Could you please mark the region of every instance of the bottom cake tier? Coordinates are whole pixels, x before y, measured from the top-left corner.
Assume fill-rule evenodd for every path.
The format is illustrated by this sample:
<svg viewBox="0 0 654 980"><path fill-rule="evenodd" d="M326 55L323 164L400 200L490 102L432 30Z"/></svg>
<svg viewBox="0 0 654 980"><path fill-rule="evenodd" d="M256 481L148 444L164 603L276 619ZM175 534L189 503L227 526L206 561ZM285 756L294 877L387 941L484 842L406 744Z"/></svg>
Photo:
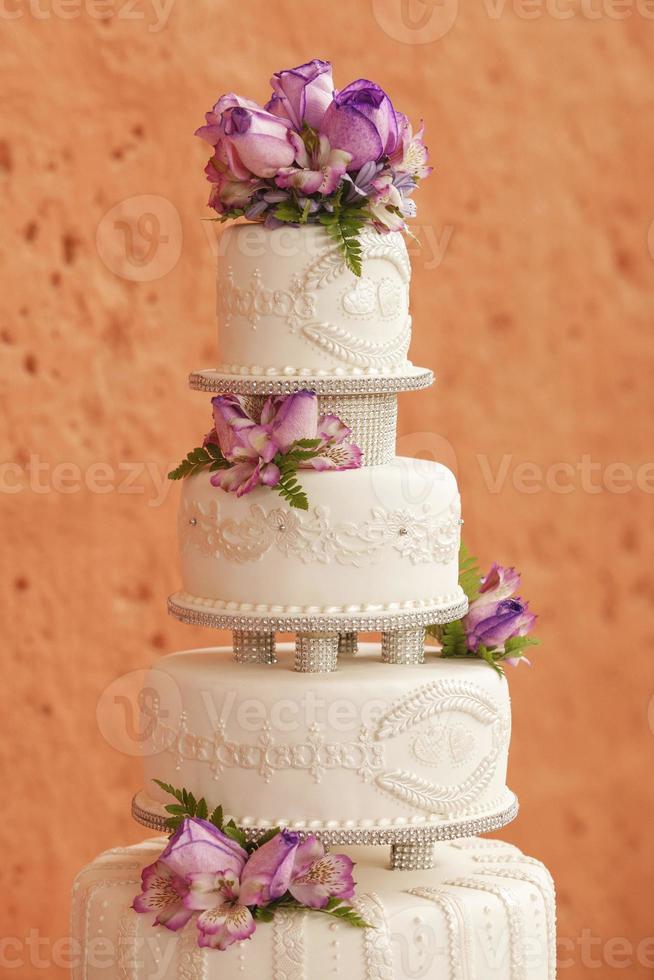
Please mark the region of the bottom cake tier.
<svg viewBox="0 0 654 980"><path fill-rule="evenodd" d="M437 844L436 867L425 871L390 871L385 850L372 847L346 849L356 864L357 897L353 903L372 928L359 929L319 912L278 912L271 923L258 923L254 937L223 952L199 948L193 920L178 934L152 925L153 914L138 914L130 908L139 891L141 870L156 860L165 844L164 837L103 853L80 873L74 886L73 933L82 955L73 972L74 980L98 980L109 977L124 980L255 980L326 980L340 974L350 980L403 980L417 977L447 980L552 980L556 974L554 885L543 864L522 854L516 847L499 841L476 838Z"/></svg>

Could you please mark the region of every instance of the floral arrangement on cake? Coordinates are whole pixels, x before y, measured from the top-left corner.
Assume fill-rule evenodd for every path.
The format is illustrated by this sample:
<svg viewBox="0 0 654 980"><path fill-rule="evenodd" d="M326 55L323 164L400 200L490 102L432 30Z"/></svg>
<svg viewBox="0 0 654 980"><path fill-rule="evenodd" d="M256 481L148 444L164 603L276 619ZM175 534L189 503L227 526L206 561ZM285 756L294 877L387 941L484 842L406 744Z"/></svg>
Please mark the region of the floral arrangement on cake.
<svg viewBox="0 0 654 980"><path fill-rule="evenodd" d="M305 909L323 912L361 929L369 926L346 901L354 896L353 863L347 855L326 853L322 844L312 834L301 841L299 834L277 828L255 843L249 842L232 820L225 823L221 806L210 813L205 799L196 800L193 794L157 780L158 785L177 801L165 807L171 816L167 824L172 831L168 844L156 862L142 870L142 891L131 905L137 913L155 913L153 924L179 931L195 916L199 946L223 950L254 935L257 921L270 921L279 909Z"/></svg>
<svg viewBox="0 0 654 980"><path fill-rule="evenodd" d="M318 416L318 401L315 392L302 390L291 394L269 396L259 414L255 412L245 397L232 394L215 396L212 400L214 426L204 439L203 445L191 451L178 467L168 474L169 479L179 480L206 469L213 473L211 484L240 497L263 485L275 490L293 507L308 510L308 499L297 479L298 469L331 470L344 470L361 467L362 453L358 446L347 441L352 431L334 414Z"/></svg>
<svg viewBox="0 0 654 980"><path fill-rule="evenodd" d="M495 562L485 576L481 575L476 558L461 545L459 583L469 601L468 613L461 619L445 624L428 627L427 633L441 643L441 656L448 658L465 658L476 657L482 659L499 672L503 673L503 662L515 666L522 662L531 665L525 653L526 648L540 644L538 639L528 636L537 618L529 609L529 604L515 594L520 587L521 575L513 568L505 568Z"/></svg>
<svg viewBox="0 0 654 980"><path fill-rule="evenodd" d="M370 223L381 233L406 229L406 220L417 213L411 197L420 180L430 174L422 126L415 134L406 115L396 111L387 93L376 83L361 78L336 91L330 62L315 59L300 66L275 73L271 79L272 95L264 105L232 93L221 96L206 116L206 123L195 132L214 149L205 171L212 186L209 201L221 221L239 217L264 222L268 228L315 223L323 225L341 249L348 266L355 275L361 274L360 231Z"/></svg>

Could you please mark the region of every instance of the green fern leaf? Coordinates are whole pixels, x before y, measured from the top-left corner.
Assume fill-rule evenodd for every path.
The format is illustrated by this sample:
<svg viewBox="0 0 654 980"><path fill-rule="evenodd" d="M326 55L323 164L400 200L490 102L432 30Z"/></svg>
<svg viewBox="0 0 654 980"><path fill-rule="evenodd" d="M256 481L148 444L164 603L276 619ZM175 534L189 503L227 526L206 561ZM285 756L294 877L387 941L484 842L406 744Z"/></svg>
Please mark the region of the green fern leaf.
<svg viewBox="0 0 654 980"><path fill-rule="evenodd" d="M445 658L464 657L468 655L465 630L461 620L457 620L443 625L441 629L442 655Z"/></svg>
<svg viewBox="0 0 654 980"><path fill-rule="evenodd" d="M353 274L360 277L362 269L362 250L359 236L363 227L369 220L368 215L360 208L341 208L338 199L335 203L333 212L320 214L319 220L332 239L338 246L343 255L347 266Z"/></svg>
<svg viewBox="0 0 654 980"><path fill-rule="evenodd" d="M461 541L459 556L459 584L467 597L470 604L479 596L479 592L482 576L479 567L478 559L469 553L464 543Z"/></svg>
<svg viewBox="0 0 654 980"><path fill-rule="evenodd" d="M173 470L168 475L169 480L179 480L195 474L208 467L213 470L225 468L230 465L224 458L219 448L214 445L203 447L198 447L189 452L184 460Z"/></svg>
<svg viewBox="0 0 654 980"><path fill-rule="evenodd" d="M286 223L302 223L303 212L294 201L283 201L278 204L273 213L275 218Z"/></svg>

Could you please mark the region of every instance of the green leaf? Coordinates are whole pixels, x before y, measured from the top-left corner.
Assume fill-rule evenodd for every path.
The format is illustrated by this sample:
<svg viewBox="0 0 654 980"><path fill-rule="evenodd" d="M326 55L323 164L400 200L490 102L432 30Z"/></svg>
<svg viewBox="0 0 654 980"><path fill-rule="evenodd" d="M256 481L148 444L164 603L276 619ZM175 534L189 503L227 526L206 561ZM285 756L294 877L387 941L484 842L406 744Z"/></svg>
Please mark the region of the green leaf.
<svg viewBox="0 0 654 980"><path fill-rule="evenodd" d="M184 802L183 791L177 789L170 784L164 782L158 779L152 779L164 792L178 800L178 802L182 803Z"/></svg>
<svg viewBox="0 0 654 980"><path fill-rule="evenodd" d="M527 647L540 645L540 640L534 637L524 636L517 636L507 640L504 645L504 656L509 655L513 656L520 652Z"/></svg>
<svg viewBox="0 0 654 980"><path fill-rule="evenodd" d="M214 809L209 818L210 822L220 830L224 829L223 828L223 807L220 805Z"/></svg>
<svg viewBox="0 0 654 980"><path fill-rule="evenodd" d="M499 674L502 676L504 675L504 669L497 663L495 648L488 648L481 643L478 647L476 655L487 663Z"/></svg>
<svg viewBox="0 0 654 980"><path fill-rule="evenodd" d="M205 799L201 798L197 805L196 812L196 816L200 819L206 820L208 817L208 806Z"/></svg>
<svg viewBox="0 0 654 980"><path fill-rule="evenodd" d="M246 848L247 840L246 836L243 831L235 825L233 821L230 820L223 828L223 832L229 837L245 849Z"/></svg>
<svg viewBox="0 0 654 980"><path fill-rule="evenodd" d="M224 458L218 446L198 447L189 452L184 460L173 470L168 475L169 480L180 480L199 472L207 467L214 469L226 468L230 465Z"/></svg>
<svg viewBox="0 0 654 980"><path fill-rule="evenodd" d="M288 472L282 471L280 479L274 488L279 494L284 499L289 503L291 507L303 510L308 510L308 499L305 492L295 477L295 469Z"/></svg>
<svg viewBox="0 0 654 980"><path fill-rule="evenodd" d="M342 900L335 898L331 898L324 909L320 910L332 916L340 919L357 928L371 928L370 924L364 920L356 910L351 906L343 904Z"/></svg>
<svg viewBox="0 0 654 980"><path fill-rule="evenodd" d="M165 810L169 813L176 816L187 816L187 807L182 804L170 804L165 806Z"/></svg>
<svg viewBox="0 0 654 980"><path fill-rule="evenodd" d="M359 236L363 227L370 219L369 214L360 207L341 207L339 194L334 200L334 210L329 213L322 213L318 216L320 222L337 245L342 253L348 268L357 277L361 275L362 267L362 250Z"/></svg>
<svg viewBox="0 0 654 980"><path fill-rule="evenodd" d="M442 657L446 658L463 657L467 656L468 654L465 630L461 619L441 626Z"/></svg>
<svg viewBox="0 0 654 980"><path fill-rule="evenodd" d="M274 918L274 910L269 906L267 907L255 907L252 911L253 916L256 921L263 922L272 922Z"/></svg>
<svg viewBox="0 0 654 980"><path fill-rule="evenodd" d="M459 556L459 584L467 597L470 604L478 597L482 576L479 567L478 559L469 553L464 543L461 541Z"/></svg>
<svg viewBox="0 0 654 980"><path fill-rule="evenodd" d="M302 211L294 200L279 202L273 213L275 218L286 223L302 223Z"/></svg>

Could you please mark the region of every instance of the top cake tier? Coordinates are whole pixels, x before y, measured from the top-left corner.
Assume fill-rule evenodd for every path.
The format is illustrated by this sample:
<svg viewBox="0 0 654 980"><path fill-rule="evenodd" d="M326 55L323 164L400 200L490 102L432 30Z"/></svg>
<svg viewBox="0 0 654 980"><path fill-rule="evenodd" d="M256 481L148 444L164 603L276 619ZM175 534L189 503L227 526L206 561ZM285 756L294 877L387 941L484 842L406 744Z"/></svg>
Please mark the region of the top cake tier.
<svg viewBox="0 0 654 980"><path fill-rule="evenodd" d="M358 278L346 266L339 247L321 226L285 227L272 230L250 223L226 228L219 242L217 284L220 362L217 373L255 379L360 378L408 380L406 387L419 387L414 378L426 374L413 367L407 357L411 334L409 307L410 260L401 233L380 234L368 227L361 235L362 273Z"/></svg>

